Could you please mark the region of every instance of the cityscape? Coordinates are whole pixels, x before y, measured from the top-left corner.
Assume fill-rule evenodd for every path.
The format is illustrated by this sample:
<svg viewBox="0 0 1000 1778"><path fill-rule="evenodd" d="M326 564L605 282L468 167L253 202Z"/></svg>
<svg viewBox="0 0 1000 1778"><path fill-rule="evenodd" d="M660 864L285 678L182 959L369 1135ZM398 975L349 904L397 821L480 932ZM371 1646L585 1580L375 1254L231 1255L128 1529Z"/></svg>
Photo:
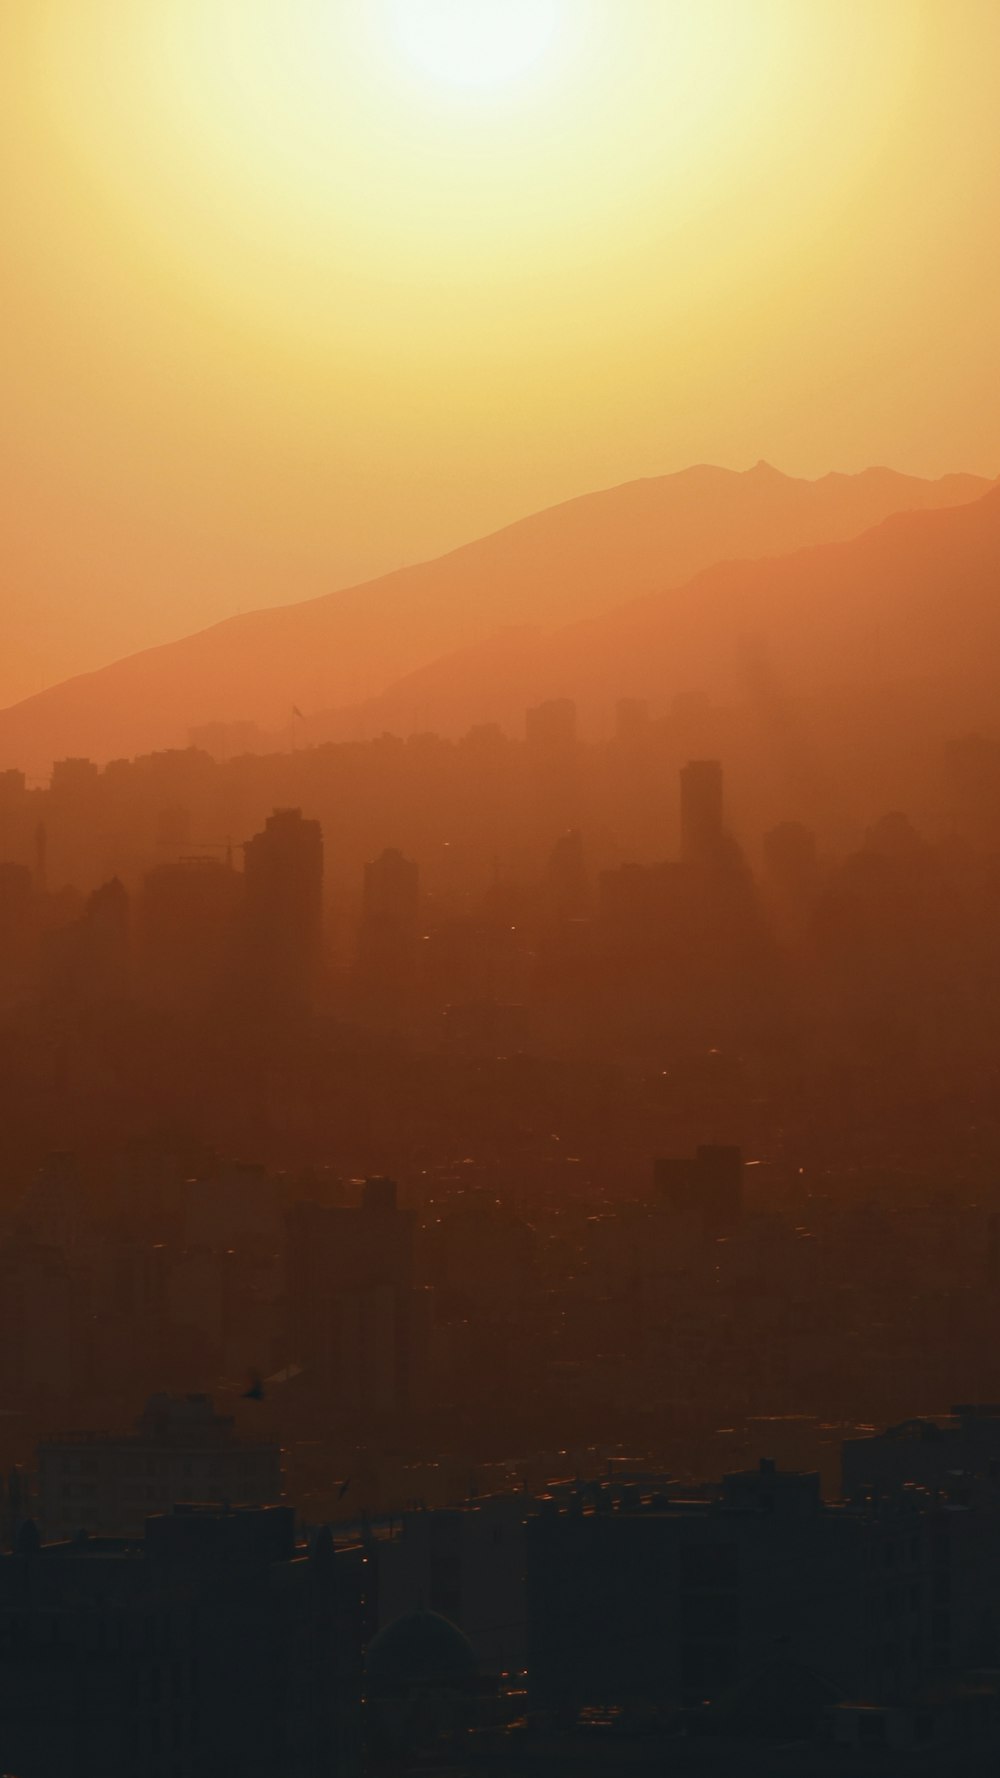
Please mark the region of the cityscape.
<svg viewBox="0 0 1000 1778"><path fill-rule="evenodd" d="M527 711L523 740L494 733L215 759L197 746L107 767L65 759L37 789L12 769L3 777L3 1167L14 1182L2 1235L5 1757L12 1770L217 1770L256 1669L283 1672L232 1771L587 1770L837 1770L836 1759L974 1760L995 1746L1000 1538L1000 1196L995 1033L1000 747L970 735L944 749L935 839L897 810L879 814L847 857L828 856L801 821L780 822L746 850L730 826L723 761L699 756L667 770L692 715L623 700L606 743L582 742L567 699ZM248 840L196 848L199 833L230 831L277 787L311 794L324 819L282 803ZM380 780L387 841L404 826L434 870L392 844L351 868ZM633 819L638 858L605 837L612 801L619 837ZM656 813L668 857L646 861Z"/></svg>
<svg viewBox="0 0 1000 1778"><path fill-rule="evenodd" d="M0 503L0 1778L995 1778L1000 1769L1000 314L1000 5L988 0L41 0L0 8Z"/></svg>

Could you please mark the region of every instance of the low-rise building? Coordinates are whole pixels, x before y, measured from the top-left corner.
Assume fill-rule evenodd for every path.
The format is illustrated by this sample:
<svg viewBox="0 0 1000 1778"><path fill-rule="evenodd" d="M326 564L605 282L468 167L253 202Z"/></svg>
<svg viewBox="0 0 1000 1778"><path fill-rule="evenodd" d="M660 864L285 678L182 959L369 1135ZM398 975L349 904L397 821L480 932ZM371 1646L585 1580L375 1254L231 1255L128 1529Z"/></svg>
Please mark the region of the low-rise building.
<svg viewBox="0 0 1000 1778"><path fill-rule="evenodd" d="M45 1441L38 1448L38 1493L40 1525L47 1540L71 1537L82 1530L96 1536L140 1537L147 1517L184 1503L227 1503L260 1506L279 1503L284 1495L280 1448L271 1443L246 1441L237 1436L233 1418L216 1413L208 1395L150 1397L133 1433L77 1432Z"/></svg>

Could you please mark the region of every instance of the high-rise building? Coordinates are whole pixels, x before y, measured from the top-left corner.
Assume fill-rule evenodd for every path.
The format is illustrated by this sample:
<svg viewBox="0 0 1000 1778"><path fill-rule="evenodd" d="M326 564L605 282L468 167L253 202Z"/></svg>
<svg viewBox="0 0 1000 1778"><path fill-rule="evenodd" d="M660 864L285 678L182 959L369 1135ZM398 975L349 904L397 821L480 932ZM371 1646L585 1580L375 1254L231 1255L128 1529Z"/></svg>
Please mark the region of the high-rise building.
<svg viewBox="0 0 1000 1778"><path fill-rule="evenodd" d="M571 1714L592 1707L712 1704L741 1684L754 1683L771 1661L789 1669L777 1713L790 1737L811 1732L824 1704L840 1695L890 1702L911 1696L929 1672L924 1606L930 1521L923 1512L824 1506L817 1475L780 1472L766 1459L755 1472L725 1476L716 1499L689 1501L651 1494L613 1511L605 1489L580 1487L576 1503L556 1497L545 1502L527 1524L529 1685L534 1708ZM872 1587L877 1572L892 1584Z"/></svg>
<svg viewBox="0 0 1000 1778"><path fill-rule="evenodd" d="M35 888L29 867L16 863L0 862L0 1003L25 991L31 981L38 921Z"/></svg>
<svg viewBox="0 0 1000 1778"><path fill-rule="evenodd" d="M545 896L548 910L559 919L569 919L584 915L589 904L589 892L582 836L579 829L573 828L559 837L550 853L545 875Z"/></svg>
<svg viewBox="0 0 1000 1778"><path fill-rule="evenodd" d="M93 1006L124 999L129 993L131 969L130 942L130 897L118 877L100 886L87 899L80 918L48 934L43 952L43 972L50 999L68 1006Z"/></svg>
<svg viewBox="0 0 1000 1778"><path fill-rule="evenodd" d="M416 969L419 911L419 866L391 847L365 866L362 917L359 934L358 965L361 977L371 985L388 989L404 987L412 981Z"/></svg>
<svg viewBox="0 0 1000 1778"><path fill-rule="evenodd" d="M683 1220L697 1224L714 1237L731 1228L739 1219L742 1208L743 1162L740 1147L725 1145L701 1145L692 1158L657 1158L654 1167L654 1183L659 1203L666 1210Z"/></svg>
<svg viewBox="0 0 1000 1778"><path fill-rule="evenodd" d="M269 815L264 830L245 844L245 923L247 983L250 996L271 1009L289 1009L305 1005L316 996L322 963L323 923L323 840L319 822L305 819L300 808L281 808Z"/></svg>
<svg viewBox="0 0 1000 1778"><path fill-rule="evenodd" d="M577 737L577 712L575 703L566 697L547 701L526 711L526 739L529 746L546 749L555 747L562 748L574 745Z"/></svg>
<svg viewBox="0 0 1000 1778"><path fill-rule="evenodd" d="M5 1771L40 1778L156 1778L168 1772L203 1778L239 1773L240 1778L360 1778L362 1759L362 1654L367 1628L367 1554L361 1542L335 1547L327 1531L308 1546L296 1543L292 1509L191 1506L147 1519L141 1543L91 1537L44 1545L31 1521L22 1526L14 1552L0 1557L0 1760Z"/></svg>
<svg viewBox="0 0 1000 1778"><path fill-rule="evenodd" d="M648 700L641 698L627 697L618 700L615 711L615 738L621 745L632 745L647 738L650 730L650 718Z"/></svg>
<svg viewBox="0 0 1000 1778"><path fill-rule="evenodd" d="M82 799L91 798L96 793L99 779L99 768L96 763L85 757L67 757L53 763L50 781L50 794L53 800L77 803Z"/></svg>
<svg viewBox="0 0 1000 1778"><path fill-rule="evenodd" d="M723 839L723 776L720 762L712 759L691 760L682 768L680 776L681 798L681 848L684 861L695 864L710 862L718 855Z"/></svg>
<svg viewBox="0 0 1000 1778"><path fill-rule="evenodd" d="M191 857L157 866L143 880L137 911L138 970L143 995L156 1004L186 1008L202 1007L215 1001L223 991L232 968L238 916L243 885L237 873L215 858Z"/></svg>
<svg viewBox="0 0 1000 1778"><path fill-rule="evenodd" d="M332 1207L300 1202L289 1211L287 1251L290 1328L296 1358L329 1398L331 1409L351 1419L377 1418L408 1410L413 1401L421 1330L419 1294L414 1288L414 1213L398 1208L394 1182L372 1178L366 1182L359 1207Z"/></svg>
<svg viewBox="0 0 1000 1778"><path fill-rule="evenodd" d="M798 821L785 821L763 834L763 852L765 869L768 881L775 888L786 893L797 893L814 884L817 871L817 847L814 833Z"/></svg>

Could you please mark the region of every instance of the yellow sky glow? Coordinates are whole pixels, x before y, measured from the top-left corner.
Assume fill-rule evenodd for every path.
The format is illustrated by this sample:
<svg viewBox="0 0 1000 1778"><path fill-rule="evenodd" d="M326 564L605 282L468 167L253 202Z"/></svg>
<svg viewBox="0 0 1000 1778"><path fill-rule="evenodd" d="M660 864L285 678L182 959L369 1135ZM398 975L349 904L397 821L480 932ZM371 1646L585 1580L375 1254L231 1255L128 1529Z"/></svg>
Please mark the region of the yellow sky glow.
<svg viewBox="0 0 1000 1778"><path fill-rule="evenodd" d="M466 27L450 30L446 0L35 0L4 11L0 63L4 285L2 463L13 593L0 645L0 702L77 669L255 605L303 597L445 547L586 488L711 460L744 467L762 455L805 475L885 461L921 472L998 471L1000 130L995 105L1000 9L990 0L550 0L464 1Z"/></svg>

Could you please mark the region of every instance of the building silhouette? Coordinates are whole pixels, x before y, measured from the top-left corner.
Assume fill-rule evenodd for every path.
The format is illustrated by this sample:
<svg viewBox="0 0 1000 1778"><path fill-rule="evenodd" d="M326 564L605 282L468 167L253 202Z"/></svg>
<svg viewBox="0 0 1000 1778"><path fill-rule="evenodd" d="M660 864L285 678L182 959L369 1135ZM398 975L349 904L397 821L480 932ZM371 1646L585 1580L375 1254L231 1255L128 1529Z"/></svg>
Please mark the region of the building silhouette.
<svg viewBox="0 0 1000 1778"><path fill-rule="evenodd" d="M283 1490L280 1449L276 1445L238 1439L233 1418L217 1414L206 1395L179 1397L157 1395L149 1399L133 1434L123 1436L104 1432L79 1432L40 1443L37 1456L40 1529L50 1541L73 1536L81 1531L100 1536L139 1537L146 1519L179 1503L210 1502L263 1506L280 1502Z"/></svg>
<svg viewBox="0 0 1000 1778"><path fill-rule="evenodd" d="M582 834L575 827L560 836L550 853L546 869L544 892L547 912L559 921L580 917L587 912L589 905L589 891Z"/></svg>
<svg viewBox="0 0 1000 1778"><path fill-rule="evenodd" d="M281 808L269 815L264 830L246 843L244 875L245 987L251 1000L275 1011L298 1009L312 1002L318 993L322 961L323 937L323 841L319 822L305 819L300 808Z"/></svg>
<svg viewBox="0 0 1000 1778"><path fill-rule="evenodd" d="M528 1668L531 1705L563 1713L636 1704L695 1706L721 1699L768 1660L789 1654L823 1678L839 1697L902 1699L911 1696L931 1671L923 1617L929 1545L928 1520L902 1504L852 1510L822 1504L818 1476L778 1471L765 1461L759 1470L725 1477L717 1499L687 1501L652 1495L614 1504L600 1486L543 1503L528 1523ZM892 1589L871 1586L874 1572L892 1578Z"/></svg>
<svg viewBox="0 0 1000 1778"><path fill-rule="evenodd" d="M361 1702L366 1566L360 1543L335 1550L329 1537L319 1536L311 1550L295 1541L293 1513L285 1507L225 1508L191 1506L147 1519L142 1542L94 1538L44 1545L31 1522L23 1527L14 1553L0 1557L0 1765L33 1778L160 1778L169 1771L193 1778L276 1778L359 1778L362 1769Z"/></svg>
<svg viewBox="0 0 1000 1778"><path fill-rule="evenodd" d="M680 776L681 798L681 853L685 862L696 864L712 863L718 856L723 842L723 774L720 762L712 759L690 760L682 769Z"/></svg>
<svg viewBox="0 0 1000 1778"><path fill-rule="evenodd" d="M718 1145L701 1145L692 1158L658 1158L654 1165L654 1185L658 1204L680 1220L700 1225L704 1232L716 1236L733 1227L740 1217L742 1205L743 1160L739 1147Z"/></svg>
<svg viewBox="0 0 1000 1778"><path fill-rule="evenodd" d="M136 909L137 972L141 988L152 1004L193 1010L216 1003L230 984L235 962L234 951L243 885L237 873L217 859L195 856L158 866L144 877Z"/></svg>
<svg viewBox="0 0 1000 1778"><path fill-rule="evenodd" d="M615 740L624 746L634 746L648 740L651 725L648 700L642 698L626 697L618 700L615 709Z"/></svg>
<svg viewBox="0 0 1000 1778"><path fill-rule="evenodd" d="M410 1411L419 1389L421 1348L423 1343L422 1294L414 1286L414 1213L398 1208L395 1182L374 1177L366 1181L358 1206L326 1206L302 1201L288 1212L287 1255L290 1335L294 1357L309 1374L333 1413L364 1422Z"/></svg>
<svg viewBox="0 0 1000 1778"><path fill-rule="evenodd" d="M525 732L528 745L533 749L546 750L554 748L563 749L574 745L577 738L577 709L574 701L567 698L550 699L527 710Z"/></svg>
<svg viewBox="0 0 1000 1778"><path fill-rule="evenodd" d="M130 896L117 876L91 893L78 919L46 934L42 954L42 973L45 992L52 1003L77 1010L96 1007L127 998L131 984L131 919Z"/></svg>
<svg viewBox="0 0 1000 1778"><path fill-rule="evenodd" d="M374 989L388 991L412 986L416 974L420 896L419 867L395 848L387 848L374 860L365 865L362 914L358 942L358 971L362 980Z"/></svg>

